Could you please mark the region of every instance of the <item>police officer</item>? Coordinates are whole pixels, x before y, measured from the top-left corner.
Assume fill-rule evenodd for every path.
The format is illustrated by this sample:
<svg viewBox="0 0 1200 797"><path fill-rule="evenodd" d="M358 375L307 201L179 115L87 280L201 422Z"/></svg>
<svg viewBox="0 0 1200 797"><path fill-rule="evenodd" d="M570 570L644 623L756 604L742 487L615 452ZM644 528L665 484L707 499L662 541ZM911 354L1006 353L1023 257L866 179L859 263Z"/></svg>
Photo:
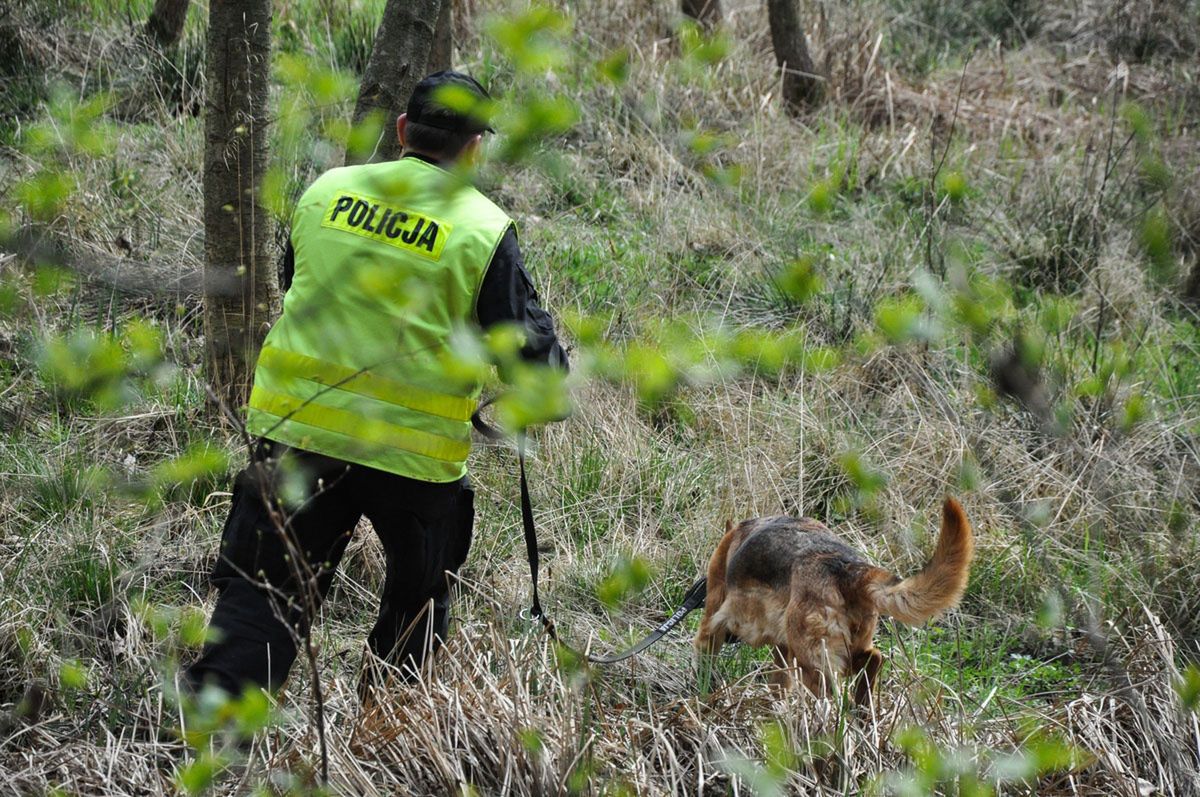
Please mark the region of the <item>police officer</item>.
<svg viewBox="0 0 1200 797"><path fill-rule="evenodd" d="M449 376L445 364L452 332L462 325L516 324L524 331L523 359L566 369L567 360L523 265L512 219L463 179L459 167L478 157L486 122L461 107L463 96L485 102L488 92L468 75L446 70L420 81L396 127L403 154L395 161L334 169L319 177L301 197L294 215L284 269L286 293L282 315L267 336L256 367L247 426L260 439L251 466L237 475L213 580L220 593L211 621L213 639L185 675L192 688L212 682L235 694L248 685L277 689L286 677L360 516L369 517L386 553L386 574L377 618L368 638L371 651L412 676L448 631L449 579L466 559L473 526L473 493L466 476L472 414L481 387L478 382ZM460 101L444 102L448 88Z"/></svg>

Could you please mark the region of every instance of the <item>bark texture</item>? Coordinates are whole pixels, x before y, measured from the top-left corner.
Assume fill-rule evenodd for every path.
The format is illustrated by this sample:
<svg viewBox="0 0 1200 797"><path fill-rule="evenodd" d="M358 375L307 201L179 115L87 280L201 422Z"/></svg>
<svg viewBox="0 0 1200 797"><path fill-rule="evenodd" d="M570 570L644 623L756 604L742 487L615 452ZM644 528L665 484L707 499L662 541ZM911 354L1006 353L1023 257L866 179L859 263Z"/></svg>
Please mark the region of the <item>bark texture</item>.
<svg viewBox="0 0 1200 797"><path fill-rule="evenodd" d="M1197 257L1193 263L1184 285L1184 298L1188 301L1194 304L1200 305L1200 257Z"/></svg>
<svg viewBox="0 0 1200 797"><path fill-rule="evenodd" d="M768 13L772 42L777 63L783 73L782 92L787 109L794 114L817 106L824 97L824 84L816 70L810 54L806 37L796 5L797 0L768 0Z"/></svg>
<svg viewBox="0 0 1200 797"><path fill-rule="evenodd" d="M277 308L278 292L275 268L266 255L269 236L268 217L260 202L260 183L266 166L271 0L210 0L206 70L207 90L203 184L205 243L205 338L207 377L219 396L236 408L245 402L258 349Z"/></svg>
<svg viewBox="0 0 1200 797"><path fill-rule="evenodd" d="M404 110L413 87L426 75L442 5L441 0L388 0L361 86L352 121L358 126L374 114L381 114L383 122L379 142L370 158L372 162L394 159L399 155L399 146L395 133L395 120ZM347 164L353 163L353 153L347 152Z"/></svg>
<svg viewBox="0 0 1200 797"><path fill-rule="evenodd" d="M723 15L720 0L682 0L682 13L687 17L694 20L703 27L710 29L721 23L723 19Z"/></svg>
<svg viewBox="0 0 1200 797"><path fill-rule="evenodd" d="M168 48L174 46L182 36L186 20L190 0L156 0L149 18L144 29L145 35L155 42L160 48Z"/></svg>
<svg viewBox="0 0 1200 797"><path fill-rule="evenodd" d="M426 74L453 68L453 37L452 0L442 0L426 69Z"/></svg>

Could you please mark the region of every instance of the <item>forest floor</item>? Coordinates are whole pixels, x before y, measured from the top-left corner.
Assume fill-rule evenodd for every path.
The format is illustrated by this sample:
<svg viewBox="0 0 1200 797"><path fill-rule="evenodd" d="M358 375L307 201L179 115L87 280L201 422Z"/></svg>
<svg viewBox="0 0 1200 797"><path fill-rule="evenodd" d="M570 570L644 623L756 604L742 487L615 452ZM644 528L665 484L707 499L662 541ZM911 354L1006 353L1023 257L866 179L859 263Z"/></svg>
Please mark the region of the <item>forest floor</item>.
<svg viewBox="0 0 1200 797"><path fill-rule="evenodd" d="M1041 4L1021 0L801 2L827 95L822 106L795 117L782 108L764 3L725 0L726 22L716 43L680 31L675 4L618 1L562 5L561 61L538 73L539 89L574 111L574 124L529 157L485 172L486 191L517 220L530 272L573 352L573 417L537 431L530 475L543 549L543 601L565 639L606 652L642 635L668 615L703 568L727 520L782 513L820 518L874 561L900 575L918 571L932 549L942 497L959 496L977 532L977 554L962 605L920 629L883 621L877 639L887 661L870 715L852 714L840 700L770 689L766 652L727 646L708 685L697 676L690 643L698 615L645 654L609 668L570 662L520 613L529 596L513 450L478 440L470 465L478 496L474 546L462 572L451 637L428 678L363 709L355 690L384 572L381 550L363 521L314 630L326 728L328 790L341 794L731 794L884 793L1200 795L1200 282L1199 9L1195 1ZM0 12L0 191L16 244L0 263L0 794L304 793L318 787L321 757L309 668L299 665L271 710L250 702L221 715L177 706L177 667L195 657L233 471L248 458L237 429L211 407L202 378L203 12L195 6L182 44L163 55L135 41L150 0L53 0ZM330 122L348 117L383 0L276 2L272 161L281 203L342 157ZM455 64L514 94L530 90L498 18L530 21L526 6L457 2ZM725 361L728 337L758 348L761 364ZM626 360L626 380L602 368L615 351ZM781 358L763 340L801 341ZM242 745L236 730L262 726ZM143 340L156 354L137 365Z"/></svg>

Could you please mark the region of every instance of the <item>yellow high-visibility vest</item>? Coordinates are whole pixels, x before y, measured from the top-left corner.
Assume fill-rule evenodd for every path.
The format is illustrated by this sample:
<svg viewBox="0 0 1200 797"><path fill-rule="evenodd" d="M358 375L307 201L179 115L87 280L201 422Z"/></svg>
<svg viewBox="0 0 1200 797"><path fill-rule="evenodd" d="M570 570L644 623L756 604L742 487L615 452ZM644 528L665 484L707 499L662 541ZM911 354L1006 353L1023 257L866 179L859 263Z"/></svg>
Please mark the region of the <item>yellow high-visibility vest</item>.
<svg viewBox="0 0 1200 797"><path fill-rule="evenodd" d="M248 415L250 433L303 449L424 481L447 482L464 477L470 446L470 420L482 385L447 374L444 362L453 330L474 321L480 284L498 244L512 220L492 202L456 176L420 159L410 157L390 162L334 169L319 177L303 195L293 217L294 278L284 300L283 313L266 338L256 368Z"/></svg>

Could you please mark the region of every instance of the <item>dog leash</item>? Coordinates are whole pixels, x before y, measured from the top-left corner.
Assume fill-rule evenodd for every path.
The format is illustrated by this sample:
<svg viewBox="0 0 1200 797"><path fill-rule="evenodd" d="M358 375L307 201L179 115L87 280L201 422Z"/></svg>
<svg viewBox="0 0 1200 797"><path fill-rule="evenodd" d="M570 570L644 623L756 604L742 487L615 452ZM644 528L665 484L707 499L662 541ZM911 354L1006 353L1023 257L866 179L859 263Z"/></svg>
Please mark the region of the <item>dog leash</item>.
<svg viewBox="0 0 1200 797"><path fill-rule="evenodd" d="M689 588L680 607L668 618L639 642L623 651L606 656L596 656L581 653L560 638L553 622L545 613L540 602L538 589L539 557L536 530L525 465L525 433L517 433L517 443L522 521L527 555L532 583L531 618L539 620L548 636L576 656L595 664L610 664L619 662L637 655L660 640L693 611L705 603L707 580L703 575ZM481 415L482 411L495 401L494 397L481 402L471 418L472 425L481 435L490 440L502 440L506 437L500 430L484 421Z"/></svg>

